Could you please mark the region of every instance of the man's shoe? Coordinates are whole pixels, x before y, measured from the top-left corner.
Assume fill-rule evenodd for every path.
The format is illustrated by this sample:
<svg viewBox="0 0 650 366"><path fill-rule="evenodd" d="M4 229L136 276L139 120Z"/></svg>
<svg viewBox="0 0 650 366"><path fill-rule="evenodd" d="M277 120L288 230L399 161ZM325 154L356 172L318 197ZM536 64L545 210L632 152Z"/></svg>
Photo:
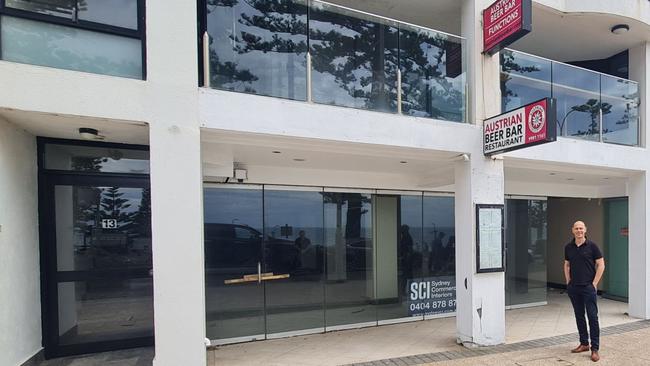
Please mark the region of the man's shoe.
<svg viewBox="0 0 650 366"><path fill-rule="evenodd" d="M600 356L599 355L598 350L592 350L591 355L591 361L596 362L600 360Z"/></svg>
<svg viewBox="0 0 650 366"><path fill-rule="evenodd" d="M571 350L571 353L578 353L585 352L590 350L590 347L587 345L580 344L579 346L574 349Z"/></svg>

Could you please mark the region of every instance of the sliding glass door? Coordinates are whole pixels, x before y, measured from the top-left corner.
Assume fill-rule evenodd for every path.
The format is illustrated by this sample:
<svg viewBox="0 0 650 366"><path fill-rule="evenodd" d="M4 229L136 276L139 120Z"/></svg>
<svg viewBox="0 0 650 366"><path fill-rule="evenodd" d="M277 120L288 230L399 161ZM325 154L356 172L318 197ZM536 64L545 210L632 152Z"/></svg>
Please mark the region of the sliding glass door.
<svg viewBox="0 0 650 366"><path fill-rule="evenodd" d="M303 334L421 319L455 311L453 196L426 196L421 192L379 192L371 190L339 189L312 187L237 185L206 186L204 192L207 337L218 344Z"/></svg>

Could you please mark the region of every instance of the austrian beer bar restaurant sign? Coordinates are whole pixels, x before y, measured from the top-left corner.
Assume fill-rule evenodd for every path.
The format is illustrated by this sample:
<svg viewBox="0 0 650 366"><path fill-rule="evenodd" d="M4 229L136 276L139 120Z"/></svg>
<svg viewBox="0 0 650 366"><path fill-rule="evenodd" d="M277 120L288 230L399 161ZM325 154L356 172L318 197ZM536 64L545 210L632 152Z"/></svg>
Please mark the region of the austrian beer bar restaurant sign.
<svg viewBox="0 0 650 366"><path fill-rule="evenodd" d="M531 31L532 13L532 0L497 0L483 11L483 52L492 55L504 48Z"/></svg>
<svg viewBox="0 0 650 366"><path fill-rule="evenodd" d="M555 100L551 98L545 98L486 120L485 119L483 128L484 140L484 155L488 156L495 154L553 141L556 141L556 111Z"/></svg>

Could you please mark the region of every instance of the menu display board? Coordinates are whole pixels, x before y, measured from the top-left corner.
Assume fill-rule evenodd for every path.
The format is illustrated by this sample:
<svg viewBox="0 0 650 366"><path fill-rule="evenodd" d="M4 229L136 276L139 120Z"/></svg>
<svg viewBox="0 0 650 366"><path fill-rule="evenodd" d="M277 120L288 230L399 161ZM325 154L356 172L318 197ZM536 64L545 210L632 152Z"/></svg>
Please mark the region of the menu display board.
<svg viewBox="0 0 650 366"><path fill-rule="evenodd" d="M504 205L494 205L476 204L476 226L477 230L476 243L477 247L476 258L477 273L505 271L504 256Z"/></svg>

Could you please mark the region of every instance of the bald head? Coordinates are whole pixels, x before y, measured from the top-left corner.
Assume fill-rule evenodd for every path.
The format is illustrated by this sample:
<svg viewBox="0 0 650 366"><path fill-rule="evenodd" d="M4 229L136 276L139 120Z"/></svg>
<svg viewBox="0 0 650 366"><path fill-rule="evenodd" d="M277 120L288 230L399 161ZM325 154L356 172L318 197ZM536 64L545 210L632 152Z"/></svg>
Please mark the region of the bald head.
<svg viewBox="0 0 650 366"><path fill-rule="evenodd" d="M576 221L573 225L572 227L580 226L580 225L584 227L586 230L586 224L582 221Z"/></svg>
<svg viewBox="0 0 650 366"><path fill-rule="evenodd" d="M572 228L572 232L576 241L577 242L581 242L585 240L585 235L587 231L587 227L583 221L577 221L573 224Z"/></svg>

